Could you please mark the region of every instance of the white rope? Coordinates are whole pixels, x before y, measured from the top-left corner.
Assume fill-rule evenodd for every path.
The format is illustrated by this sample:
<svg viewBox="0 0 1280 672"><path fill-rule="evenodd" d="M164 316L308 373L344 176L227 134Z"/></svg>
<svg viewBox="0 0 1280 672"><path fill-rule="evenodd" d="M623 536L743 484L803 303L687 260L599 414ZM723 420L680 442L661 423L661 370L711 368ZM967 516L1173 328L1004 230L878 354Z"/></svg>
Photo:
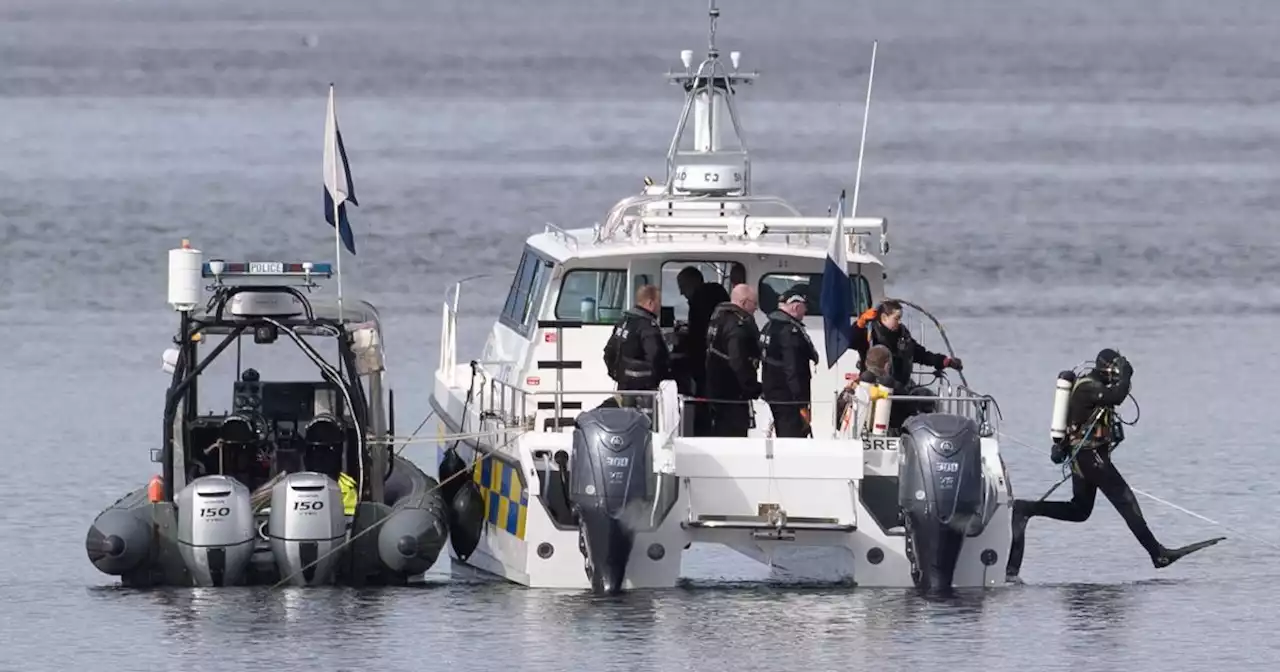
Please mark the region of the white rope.
<svg viewBox="0 0 1280 672"><path fill-rule="evenodd" d="M515 433L523 433L527 431L517 427L509 427L475 432L448 434L443 434L427 437L417 437L413 436L403 437L370 437L365 440L367 444L394 444L398 445L409 444L430 444L447 443L462 440L476 439Z"/></svg>
<svg viewBox="0 0 1280 672"><path fill-rule="evenodd" d="M1273 549L1280 550L1280 544L1243 531L1203 515L1130 485L1130 489L1136 494L1143 496L1157 503L1171 508L1245 538L1247 538ZM1008 440L1017 445L1042 453L1042 450L1031 444L1001 430L997 433L1004 439Z"/></svg>

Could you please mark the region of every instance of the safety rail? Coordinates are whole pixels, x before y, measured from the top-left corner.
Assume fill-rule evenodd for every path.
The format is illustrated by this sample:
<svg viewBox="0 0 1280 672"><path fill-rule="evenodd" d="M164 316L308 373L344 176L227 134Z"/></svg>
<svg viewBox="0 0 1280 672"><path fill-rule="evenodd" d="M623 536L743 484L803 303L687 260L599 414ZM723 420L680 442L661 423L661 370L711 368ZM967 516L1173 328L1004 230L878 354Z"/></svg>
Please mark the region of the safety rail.
<svg viewBox="0 0 1280 672"><path fill-rule="evenodd" d="M936 395L896 394L887 398L894 404L916 404L924 402L934 402L933 412L961 416L974 420L982 437L995 436L999 431L999 406L992 395L980 394L963 386L952 389L948 386L948 393ZM868 415L873 407L856 396L851 409L843 409L848 418L836 417L836 425L839 437L867 439L872 433Z"/></svg>
<svg viewBox="0 0 1280 672"><path fill-rule="evenodd" d="M444 377L446 383L451 386L456 384L457 358L457 322L460 294L463 285L477 280L514 275L514 271L478 274L462 278L446 289L443 303L440 342L440 357L437 371Z"/></svg>
<svg viewBox="0 0 1280 672"><path fill-rule="evenodd" d="M775 217L801 217L800 211L781 197L767 195L751 196L721 196L660 194L637 194L620 201L611 208L603 224L596 229L595 242L604 242L613 240L620 233L634 240L640 235L641 231L635 225L647 206L667 202L673 210L676 205L715 204L724 206L737 205L748 207L754 205L765 214ZM678 220L679 216L669 217ZM629 224L624 229L623 224Z"/></svg>
<svg viewBox="0 0 1280 672"><path fill-rule="evenodd" d="M577 237L564 228L549 222L545 222L544 233L548 234L562 241L566 247L571 248L574 252L578 252L579 243Z"/></svg>
<svg viewBox="0 0 1280 672"><path fill-rule="evenodd" d="M566 426L557 422L540 428L536 426L537 417L536 412L540 410L556 410L557 418L562 409L583 410L580 400L568 400L564 397L581 396L609 396L625 400L629 398L654 398L653 413L655 432L660 430L663 406L658 391L627 390L564 390L558 391L544 390L534 391L525 389L499 379L486 376L481 384L482 388L476 398L479 404L477 410L482 421L486 419L497 420L509 428L513 427L532 432L559 431ZM534 397L534 404L531 410L529 400ZM551 401L538 401L547 398Z"/></svg>

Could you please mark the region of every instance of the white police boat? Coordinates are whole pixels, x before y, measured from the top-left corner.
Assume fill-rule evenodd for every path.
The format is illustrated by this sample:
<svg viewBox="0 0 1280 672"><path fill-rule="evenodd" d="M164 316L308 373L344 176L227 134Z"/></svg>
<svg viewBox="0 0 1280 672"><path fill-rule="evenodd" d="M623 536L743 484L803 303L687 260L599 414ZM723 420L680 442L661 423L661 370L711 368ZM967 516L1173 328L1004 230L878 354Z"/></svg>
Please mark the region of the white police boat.
<svg viewBox="0 0 1280 672"><path fill-rule="evenodd" d="M162 473L112 504L95 518L85 539L88 558L103 573L120 577L123 586L344 585L402 584L431 568L447 540L447 512L434 479L387 447L394 430L394 396L385 387L381 328L376 309L368 302L312 298L310 291L331 274L329 264L312 263L203 261L202 253L185 243L169 253L169 302L180 315L178 332L162 361L173 378L165 396L162 447L151 452ZM242 345L252 338L252 349L280 362L284 342L296 347L317 371L318 380L279 380L280 372L241 367ZM234 352L235 381L203 386L209 365L229 352ZM201 412L230 391L231 411ZM204 301L205 282L213 294Z"/></svg>
<svg viewBox="0 0 1280 672"><path fill-rule="evenodd" d="M898 431L877 429L866 407L851 415L836 404L857 369L858 352L848 351L827 368L819 287L836 218L804 215L782 198L755 193L735 99L736 89L758 75L739 71L740 52L731 52L728 66L714 45L717 10L711 2L711 49L695 68L690 50L680 53L685 70L667 75L687 93L684 108L667 156L666 179L622 200L594 228L566 230L551 225L527 239L505 302L480 353L459 360L459 321L463 281L445 293L439 364L430 401L449 432L483 434L439 448L439 475L451 513L451 555L456 572L490 574L528 587L589 589L599 592L676 586L684 552L693 542L721 544L791 574L850 581L860 586L941 589L1003 585L1003 563L1010 544L1010 489L1000 455L991 398L938 379L933 413L915 415ZM662 290L661 326L669 333L687 308L674 283L677 272L692 264L711 282L745 281L758 289L761 325L784 291L807 284L809 313L804 322L822 359L812 380L812 438L775 438L767 403L753 402L754 426L746 439L692 436L683 399L667 381L656 396L653 420L631 408L599 407L617 394L603 364L602 348L640 285L653 284ZM856 315L884 298L885 265L869 246L888 252L884 218L844 217L842 246L853 297L846 314ZM693 125L692 148L683 146L688 125Z"/></svg>

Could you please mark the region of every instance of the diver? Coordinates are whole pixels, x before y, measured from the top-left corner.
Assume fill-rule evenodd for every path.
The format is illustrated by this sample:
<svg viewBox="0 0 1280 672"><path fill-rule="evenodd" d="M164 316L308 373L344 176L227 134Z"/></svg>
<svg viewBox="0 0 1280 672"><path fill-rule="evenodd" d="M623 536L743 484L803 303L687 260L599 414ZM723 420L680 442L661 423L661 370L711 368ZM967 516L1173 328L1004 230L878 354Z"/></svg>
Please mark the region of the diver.
<svg viewBox="0 0 1280 672"><path fill-rule="evenodd" d="M604 348L603 357L608 374L617 384L617 391L657 391L660 382L669 377L669 352L660 328L657 312L660 308L660 293L654 285L643 285L637 289L634 308L625 311L621 320L614 326L612 334ZM621 395L620 406L637 408L652 418L654 395Z"/></svg>
<svg viewBox="0 0 1280 672"><path fill-rule="evenodd" d="M707 332L712 314L717 306L730 300L729 294L720 283L706 282L701 272L694 266L688 266L681 270L677 277L677 284L680 294L688 301L687 331L681 334L678 344L672 348L673 369L680 394L690 396L706 396L706 368ZM711 410L706 404L688 403L685 410L693 414L693 431L695 436L704 436L709 434L711 426Z"/></svg>
<svg viewBox="0 0 1280 672"><path fill-rule="evenodd" d="M785 292L780 299L778 309L771 313L760 338L760 349L763 354L762 378L764 399L769 403L774 420L775 435L780 438L802 438L811 436L811 362L815 364L820 360L802 321L807 312L806 286L798 285Z"/></svg>
<svg viewBox="0 0 1280 672"><path fill-rule="evenodd" d="M877 307L869 309L857 318L852 340L853 346L860 354L859 370L864 372L867 349L874 345L885 345L893 354L892 373L896 380L905 388L911 389L917 387L911 382L912 368L916 361L937 369L950 368L962 370L961 359L938 354L927 350L916 342L905 325L901 323L903 308L900 302L888 298Z"/></svg>
<svg viewBox="0 0 1280 672"><path fill-rule="evenodd" d="M757 370L761 357L759 346L759 331L754 318L757 302L756 291L744 283L733 287L730 301L717 306L712 316L707 334L708 349L706 359L707 398L711 399L711 436L734 437L746 437L751 426L751 400L760 398L761 386L757 379Z"/></svg>
<svg viewBox="0 0 1280 672"><path fill-rule="evenodd" d="M1024 552L1026 524L1031 517L1040 516L1071 522L1085 522L1093 510L1097 491L1101 490L1120 514L1133 534L1146 550L1156 568L1162 568L1193 552L1214 545L1226 537L1218 537L1175 549L1167 549L1158 542L1145 520L1133 492L1111 461L1111 454L1123 438L1120 420L1115 410L1129 395L1133 370L1129 362L1114 349L1103 349L1097 354L1093 371L1073 381L1067 404L1066 434L1053 444L1051 458L1056 463L1071 462L1073 497L1070 501L1013 500L1013 538L1005 575L1008 581L1017 581ZM1063 372L1059 377L1074 378L1072 372Z"/></svg>

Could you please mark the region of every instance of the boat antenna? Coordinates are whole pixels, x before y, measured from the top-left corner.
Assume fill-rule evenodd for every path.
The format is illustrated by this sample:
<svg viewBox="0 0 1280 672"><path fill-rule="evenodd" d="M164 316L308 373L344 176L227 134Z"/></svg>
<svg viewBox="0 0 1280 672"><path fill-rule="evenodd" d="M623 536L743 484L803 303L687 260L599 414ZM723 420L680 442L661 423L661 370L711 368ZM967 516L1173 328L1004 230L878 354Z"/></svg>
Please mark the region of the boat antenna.
<svg viewBox="0 0 1280 672"><path fill-rule="evenodd" d="M864 112L864 117L862 126L853 197L850 212L850 217L856 217L864 155L874 74L878 41L873 41L873 45Z"/></svg>
<svg viewBox="0 0 1280 672"><path fill-rule="evenodd" d="M716 25L720 12L716 4L716 0L708 0L709 28L708 57L714 59L718 57L718 50L715 43Z"/></svg>

